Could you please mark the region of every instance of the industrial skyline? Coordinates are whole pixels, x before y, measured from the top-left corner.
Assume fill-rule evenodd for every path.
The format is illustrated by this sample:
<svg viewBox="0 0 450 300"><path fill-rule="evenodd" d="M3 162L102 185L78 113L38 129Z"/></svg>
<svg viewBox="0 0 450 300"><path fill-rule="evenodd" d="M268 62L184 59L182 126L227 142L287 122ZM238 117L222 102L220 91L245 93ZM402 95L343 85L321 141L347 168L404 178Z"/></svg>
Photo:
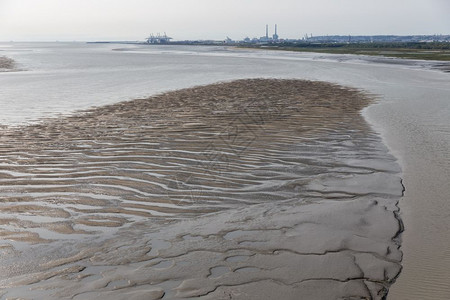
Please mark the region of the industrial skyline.
<svg viewBox="0 0 450 300"><path fill-rule="evenodd" d="M450 42L450 35L407 35L405 36L397 35L325 35L313 36L313 33L305 34L300 38L280 37L278 33L278 24L274 24L272 36L269 31L269 24L265 24L265 35L251 38L247 36L242 39L233 39L228 36L224 39L213 40L203 39L190 40L184 39L176 39L175 44L186 43L194 43L217 44L225 43L226 44L240 44L244 43L261 44L273 43L296 42L323 43L347 43L390 42ZM150 44L164 44L171 43L172 37L168 37L165 31L163 35L159 33L155 34L152 33L145 41Z"/></svg>

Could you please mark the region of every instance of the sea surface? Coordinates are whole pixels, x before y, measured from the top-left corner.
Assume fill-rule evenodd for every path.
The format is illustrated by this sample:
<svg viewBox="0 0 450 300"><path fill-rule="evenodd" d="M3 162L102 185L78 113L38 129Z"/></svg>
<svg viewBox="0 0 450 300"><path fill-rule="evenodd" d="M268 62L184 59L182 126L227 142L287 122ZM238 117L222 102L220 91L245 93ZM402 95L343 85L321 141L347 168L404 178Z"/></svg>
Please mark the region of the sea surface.
<svg viewBox="0 0 450 300"><path fill-rule="evenodd" d="M370 135L369 143L374 143L379 159L394 167L382 167L385 172L400 172L395 166L397 158L402 170L400 176L406 189L405 194L400 203L400 215L405 225L405 231L402 235L403 271L391 290L392 299L450 299L450 289L448 282L450 275L450 238L446 233L450 228L450 190L448 186L450 179L450 75L432 68L433 63L382 58L372 58L348 55L333 55L237 49L220 46L210 47L67 43L0 43L0 54L16 60L18 72L0 73L0 124L10 128L39 122L43 119L72 114L77 111L133 99L142 98L177 89L237 79L254 78L302 79L326 81L362 90L378 100L364 111L364 117L381 138ZM10 170L10 176L27 177L28 170L22 169L16 173ZM53 217L64 218L55 211L56 215L43 217L42 223ZM14 193L3 190L2 197L15 197ZM10 160L21 163L20 154ZM46 171L58 175L58 169ZM27 247L18 243L15 248ZM50 233L36 230L43 235ZM26 183L20 187L26 191ZM115 219L117 224L124 219ZM316 158L320 161L320 152Z"/></svg>
<svg viewBox="0 0 450 300"><path fill-rule="evenodd" d="M10 74L2 74L0 94L2 109L0 124L19 124L58 114L70 113L76 110L144 97L171 90L235 79L260 77L277 78L301 78L334 82L349 86L360 87L377 93L381 88L386 89L387 76L408 73L413 69L423 69L431 65L426 63L401 63L392 59L374 59L349 55L336 55L247 50L218 46L193 47L189 46L160 46L108 44L62 43L0 43L0 54L15 59L19 69L27 71ZM420 81L419 72L413 78L398 75L397 80L411 82ZM391 86L396 83L388 81Z"/></svg>

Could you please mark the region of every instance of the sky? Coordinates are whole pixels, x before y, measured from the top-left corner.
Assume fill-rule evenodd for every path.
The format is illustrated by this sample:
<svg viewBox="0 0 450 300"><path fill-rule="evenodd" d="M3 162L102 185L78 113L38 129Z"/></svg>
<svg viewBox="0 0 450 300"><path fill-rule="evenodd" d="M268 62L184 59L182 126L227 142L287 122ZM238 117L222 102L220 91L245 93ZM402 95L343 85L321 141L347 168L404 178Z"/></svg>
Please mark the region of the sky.
<svg viewBox="0 0 450 300"><path fill-rule="evenodd" d="M166 33L176 40L216 39L221 40L227 37L238 40L248 37L252 38L265 35L265 25L269 24L269 35L273 34L274 24L278 24L278 33L281 38L302 38L305 34L322 35L377 35L450 34L450 0L225 0L0 0L0 41L61 41L144 40L149 34Z"/></svg>

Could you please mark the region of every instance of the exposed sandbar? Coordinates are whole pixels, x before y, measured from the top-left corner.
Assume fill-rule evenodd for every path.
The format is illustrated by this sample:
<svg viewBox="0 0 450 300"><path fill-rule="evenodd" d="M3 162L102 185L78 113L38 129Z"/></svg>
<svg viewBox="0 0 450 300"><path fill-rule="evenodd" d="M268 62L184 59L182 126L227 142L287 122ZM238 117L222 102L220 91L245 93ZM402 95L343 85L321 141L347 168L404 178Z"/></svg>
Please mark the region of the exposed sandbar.
<svg viewBox="0 0 450 300"><path fill-rule="evenodd" d="M72 116L46 120L38 124L20 128L5 128L0 138L2 164L0 168L0 221L10 226L1 234L7 237L16 232L34 232L47 243L33 246L33 258L10 250L4 264L0 266L0 285L8 297L70 298L77 294L76 299L139 297L146 295L151 299L200 297L207 299L260 299L264 297L286 299L312 299L353 298L382 299L400 271L401 254L396 237L401 230L396 204L403 191L395 160L360 115L360 110L371 102L370 98L359 91L326 83L296 80L250 79L180 90L152 97L93 109ZM51 240L36 226L64 236L65 242ZM72 234L84 235L85 241L69 240Z"/></svg>
<svg viewBox="0 0 450 300"><path fill-rule="evenodd" d="M0 57L0 72L9 71L15 69L15 61L7 57L1 56Z"/></svg>

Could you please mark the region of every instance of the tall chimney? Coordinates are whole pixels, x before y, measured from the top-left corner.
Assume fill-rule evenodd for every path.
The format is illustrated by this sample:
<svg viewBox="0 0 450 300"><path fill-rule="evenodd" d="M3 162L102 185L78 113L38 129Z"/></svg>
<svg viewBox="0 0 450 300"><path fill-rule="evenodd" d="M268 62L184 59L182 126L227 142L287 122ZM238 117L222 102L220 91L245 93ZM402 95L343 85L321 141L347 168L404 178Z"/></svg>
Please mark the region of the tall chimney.
<svg viewBox="0 0 450 300"><path fill-rule="evenodd" d="M268 40L268 26L266 23L266 37Z"/></svg>
<svg viewBox="0 0 450 300"><path fill-rule="evenodd" d="M275 35L277 35L277 24L275 24Z"/></svg>

